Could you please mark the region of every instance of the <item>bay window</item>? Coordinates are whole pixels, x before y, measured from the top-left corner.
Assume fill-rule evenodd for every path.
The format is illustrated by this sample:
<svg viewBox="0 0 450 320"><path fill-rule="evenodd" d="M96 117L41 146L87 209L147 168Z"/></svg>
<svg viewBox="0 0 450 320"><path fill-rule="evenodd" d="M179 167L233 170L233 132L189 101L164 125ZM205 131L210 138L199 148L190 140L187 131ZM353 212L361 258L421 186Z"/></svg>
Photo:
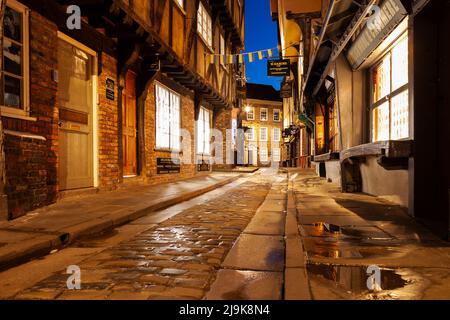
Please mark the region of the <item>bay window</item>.
<svg viewBox="0 0 450 320"><path fill-rule="evenodd" d="M156 148L163 149L167 149L176 151L180 151L180 103L181 103L179 95L168 89L160 84L156 84L156 138Z"/></svg>
<svg viewBox="0 0 450 320"><path fill-rule="evenodd" d="M210 143L211 121L211 111L201 106L199 114L199 118L197 122L197 154L210 155Z"/></svg>
<svg viewBox="0 0 450 320"><path fill-rule="evenodd" d="M372 141L397 140L409 137L409 102L408 79L408 37L404 36L382 59L372 70L372 108Z"/></svg>
<svg viewBox="0 0 450 320"><path fill-rule="evenodd" d="M14 0L8 0L6 3L3 26L3 61L1 73L1 78L0 103L2 107L2 115L10 116L19 115L27 116L29 109L29 22L28 11L26 7Z"/></svg>

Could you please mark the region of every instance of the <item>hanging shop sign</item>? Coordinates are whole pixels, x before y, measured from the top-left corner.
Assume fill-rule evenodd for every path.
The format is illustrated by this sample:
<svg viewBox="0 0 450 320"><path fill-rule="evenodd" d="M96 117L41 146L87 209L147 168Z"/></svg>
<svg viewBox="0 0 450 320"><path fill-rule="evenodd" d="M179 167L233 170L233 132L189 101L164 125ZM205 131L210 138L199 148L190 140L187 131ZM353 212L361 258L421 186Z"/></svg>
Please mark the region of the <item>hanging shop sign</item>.
<svg viewBox="0 0 450 320"><path fill-rule="evenodd" d="M268 60L267 64L268 76L289 76L290 74L290 60L288 59L282 59L278 60Z"/></svg>
<svg viewBox="0 0 450 320"><path fill-rule="evenodd" d="M157 174L169 174L180 173L181 169L180 161L179 159L165 158L157 158Z"/></svg>
<svg viewBox="0 0 450 320"><path fill-rule="evenodd" d="M348 51L347 58L354 70L360 67L367 58L396 27L403 19L407 14L406 10L399 0L387 0L382 3L376 18L372 19L370 24L367 24L358 36Z"/></svg>
<svg viewBox="0 0 450 320"><path fill-rule="evenodd" d="M106 78L106 98L113 101L115 100L115 84L114 80L108 78L107 80Z"/></svg>
<svg viewBox="0 0 450 320"><path fill-rule="evenodd" d="M286 81L282 83L280 91L280 97L283 98L288 98L292 97L292 82L290 81Z"/></svg>
<svg viewBox="0 0 450 320"><path fill-rule="evenodd" d="M238 85L236 87L236 97L239 99L246 99L247 95L246 86L242 86Z"/></svg>

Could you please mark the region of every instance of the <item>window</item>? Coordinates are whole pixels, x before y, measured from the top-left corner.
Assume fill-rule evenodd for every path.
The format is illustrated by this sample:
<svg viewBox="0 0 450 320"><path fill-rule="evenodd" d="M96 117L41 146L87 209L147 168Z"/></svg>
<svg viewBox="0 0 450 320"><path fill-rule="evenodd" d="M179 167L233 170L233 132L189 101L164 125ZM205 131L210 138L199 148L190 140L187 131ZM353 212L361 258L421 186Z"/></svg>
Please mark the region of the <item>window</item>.
<svg viewBox="0 0 450 320"><path fill-rule="evenodd" d="M266 108L261 108L260 111L260 120L263 121L267 121L268 119L268 109Z"/></svg>
<svg viewBox="0 0 450 320"><path fill-rule="evenodd" d="M248 131L247 129L246 132L247 136L247 140L251 141L255 139L254 134L254 129L253 127L249 127Z"/></svg>
<svg viewBox="0 0 450 320"><path fill-rule="evenodd" d="M260 162L268 162L268 152L267 148L260 148Z"/></svg>
<svg viewBox="0 0 450 320"><path fill-rule="evenodd" d="M197 122L197 153L201 154L210 155L210 143L211 121L211 113L207 108L201 107L200 109L199 118Z"/></svg>
<svg viewBox="0 0 450 320"><path fill-rule="evenodd" d="M226 54L225 45L225 40L222 34L220 36L220 46L219 51L220 49L220 55L223 56ZM223 59L222 61L221 59L222 65L225 65L225 60Z"/></svg>
<svg viewBox="0 0 450 320"><path fill-rule="evenodd" d="M184 9L183 0L175 0L175 1L182 9L183 7Z"/></svg>
<svg viewBox="0 0 450 320"><path fill-rule="evenodd" d="M273 121L279 122L281 120L280 117L280 110L278 109L274 109L273 114Z"/></svg>
<svg viewBox="0 0 450 320"><path fill-rule="evenodd" d="M272 161L275 162L279 162L280 160L280 148L273 148L272 151Z"/></svg>
<svg viewBox="0 0 450 320"><path fill-rule="evenodd" d="M156 84L156 148L176 150L180 150L180 96L159 84Z"/></svg>
<svg viewBox="0 0 450 320"><path fill-rule="evenodd" d="M261 127L260 130L260 141L267 141L268 136L267 133L267 128L263 127Z"/></svg>
<svg viewBox="0 0 450 320"><path fill-rule="evenodd" d="M273 134L272 138L274 142L279 142L280 140L280 128L273 128Z"/></svg>
<svg viewBox="0 0 450 320"><path fill-rule="evenodd" d="M372 70L372 141L397 140L409 137L409 104L408 99L409 95L408 88L408 39L406 36L394 46Z"/></svg>
<svg viewBox="0 0 450 320"><path fill-rule="evenodd" d="M203 4L200 1L197 17L197 30L200 35L209 47L212 47L212 21L210 16Z"/></svg>
<svg viewBox="0 0 450 320"><path fill-rule="evenodd" d="M27 8L17 2L12 0L8 0L5 10L3 32L4 39L3 48L3 52L4 58L1 79L0 102L2 106L3 115L27 115L29 110L29 42L28 36L29 32L28 13Z"/></svg>
<svg viewBox="0 0 450 320"><path fill-rule="evenodd" d="M249 110L247 112L247 120L252 120L256 119L254 117L254 109L253 107L249 107Z"/></svg>

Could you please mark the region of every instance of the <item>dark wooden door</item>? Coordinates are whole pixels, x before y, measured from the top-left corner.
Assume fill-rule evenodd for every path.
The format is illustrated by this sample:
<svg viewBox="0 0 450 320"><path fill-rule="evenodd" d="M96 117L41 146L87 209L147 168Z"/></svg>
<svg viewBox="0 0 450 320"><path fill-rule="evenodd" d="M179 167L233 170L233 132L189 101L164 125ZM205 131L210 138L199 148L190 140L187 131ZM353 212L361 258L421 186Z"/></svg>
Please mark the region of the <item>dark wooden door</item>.
<svg viewBox="0 0 450 320"><path fill-rule="evenodd" d="M126 75L125 88L123 92L122 122L123 142L123 176L132 176L137 174L137 152L136 154L137 146L137 136L136 101L136 74L129 70Z"/></svg>

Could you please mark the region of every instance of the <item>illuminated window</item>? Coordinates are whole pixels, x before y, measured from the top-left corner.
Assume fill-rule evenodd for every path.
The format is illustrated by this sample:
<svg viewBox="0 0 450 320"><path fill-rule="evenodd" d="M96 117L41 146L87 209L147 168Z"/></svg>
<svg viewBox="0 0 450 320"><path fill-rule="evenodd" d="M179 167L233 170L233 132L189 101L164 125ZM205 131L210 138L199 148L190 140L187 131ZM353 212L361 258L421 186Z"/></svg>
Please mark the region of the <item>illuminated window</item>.
<svg viewBox="0 0 450 320"><path fill-rule="evenodd" d="M274 142L276 142L280 141L280 128L273 128L273 136L272 138Z"/></svg>
<svg viewBox="0 0 450 320"><path fill-rule="evenodd" d="M207 109L201 106L199 114L199 118L197 122L197 153L201 154L210 155L210 143L211 121L211 112Z"/></svg>
<svg viewBox="0 0 450 320"><path fill-rule="evenodd" d="M3 60L1 78L0 103L2 107L2 115L14 116L15 115L28 115L29 107L29 21L27 8L18 2L11 0L7 0L6 4L3 23Z"/></svg>
<svg viewBox="0 0 450 320"><path fill-rule="evenodd" d="M247 116L247 120L254 120L254 108L252 107L248 107Z"/></svg>
<svg viewBox="0 0 450 320"><path fill-rule="evenodd" d="M408 88L408 39L406 35L394 46L372 70L372 87L373 91L372 98L372 141L397 140L409 137L409 104L408 99L409 95Z"/></svg>
<svg viewBox="0 0 450 320"><path fill-rule="evenodd" d="M267 141L268 136L267 132L267 128L263 127L261 127L260 130L260 141Z"/></svg>
<svg viewBox="0 0 450 320"><path fill-rule="evenodd" d="M225 45L225 40L222 34L220 36L220 46L219 51L220 49L220 55L222 56L226 54ZM223 64L221 65L225 65L225 60L223 59L221 63Z"/></svg>
<svg viewBox="0 0 450 320"><path fill-rule="evenodd" d="M179 150L180 148L180 96L159 84L156 84L156 127L156 147L164 149Z"/></svg>
<svg viewBox="0 0 450 320"><path fill-rule="evenodd" d="M260 148L260 162L266 163L267 161L268 163L268 152L267 148Z"/></svg>
<svg viewBox="0 0 450 320"><path fill-rule="evenodd" d="M267 121L268 119L268 109L266 108L261 108L260 111L260 120L263 121Z"/></svg>
<svg viewBox="0 0 450 320"><path fill-rule="evenodd" d="M278 162L280 161L280 157L281 153L280 152L280 148L273 148L272 151L272 161L274 162Z"/></svg>
<svg viewBox="0 0 450 320"><path fill-rule="evenodd" d="M255 128L251 127L247 130L246 129L247 140L251 141L254 140L254 129Z"/></svg>
<svg viewBox="0 0 450 320"><path fill-rule="evenodd" d="M200 2L198 11L197 16L197 31L208 46L212 47L212 22L211 17L202 3L203 2Z"/></svg>

